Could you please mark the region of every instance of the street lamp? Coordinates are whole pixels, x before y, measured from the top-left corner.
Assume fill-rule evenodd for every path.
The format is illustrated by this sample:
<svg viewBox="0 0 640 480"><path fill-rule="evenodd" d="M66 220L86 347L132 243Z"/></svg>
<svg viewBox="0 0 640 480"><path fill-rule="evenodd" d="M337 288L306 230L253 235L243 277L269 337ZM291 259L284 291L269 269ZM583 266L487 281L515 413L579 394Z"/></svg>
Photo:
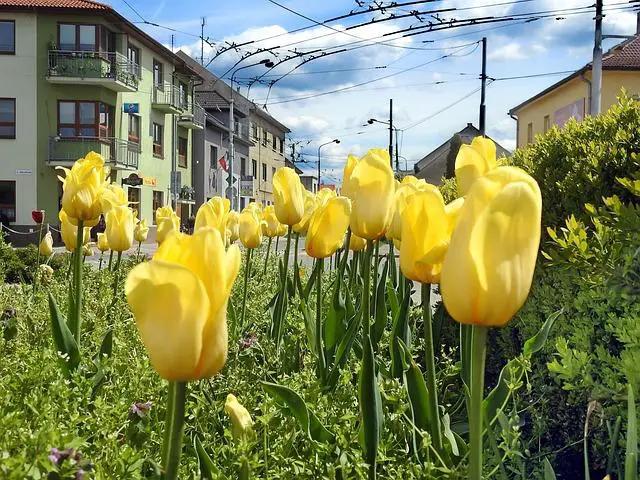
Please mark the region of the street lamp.
<svg viewBox="0 0 640 480"><path fill-rule="evenodd" d="M317 167L318 179L318 191L321 183L320 180L321 161L320 152L322 147L328 145L332 143L339 144L341 140L337 139L336 139L329 141L318 146L318 163Z"/></svg>
<svg viewBox="0 0 640 480"><path fill-rule="evenodd" d="M390 122L378 120L374 118L370 118L363 126L371 125L374 123L378 123L388 125L390 134L389 143L389 149L390 161L393 162L393 148L391 132L395 132L395 158L396 170L399 171L399 164L398 141L398 132L400 129L396 127Z"/></svg>

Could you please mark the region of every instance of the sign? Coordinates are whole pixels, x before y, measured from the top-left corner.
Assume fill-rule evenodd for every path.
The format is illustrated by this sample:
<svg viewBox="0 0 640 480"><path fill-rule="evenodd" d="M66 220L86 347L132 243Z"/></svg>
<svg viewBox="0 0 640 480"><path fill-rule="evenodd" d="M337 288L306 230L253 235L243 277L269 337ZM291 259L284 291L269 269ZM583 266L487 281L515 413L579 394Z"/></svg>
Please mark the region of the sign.
<svg viewBox="0 0 640 480"><path fill-rule="evenodd" d="M336 189L336 185L334 184L328 184L322 183L319 185L319 189L323 189L324 188L329 189L335 191Z"/></svg>
<svg viewBox="0 0 640 480"><path fill-rule="evenodd" d="M171 192L176 193L180 191L181 187L181 172L179 171L172 171L171 174Z"/></svg>
<svg viewBox="0 0 640 480"><path fill-rule="evenodd" d="M157 181L156 177L143 177L143 185L148 186L154 187L157 186Z"/></svg>
<svg viewBox="0 0 640 480"><path fill-rule="evenodd" d="M130 186L137 187L143 184L143 178L134 173L132 173L126 178L122 179L122 184Z"/></svg>
<svg viewBox="0 0 640 480"><path fill-rule="evenodd" d="M228 166L226 161L224 157L224 156L219 159L219 163L221 167L224 171L228 171Z"/></svg>
<svg viewBox="0 0 640 480"><path fill-rule="evenodd" d="M139 112L139 103L124 103L123 105L123 109L124 113L134 114L138 114Z"/></svg>
<svg viewBox="0 0 640 480"><path fill-rule="evenodd" d="M561 128L572 118L579 122L583 120L585 115L585 100L586 99L582 98L560 109L555 112L555 124Z"/></svg>
<svg viewBox="0 0 640 480"><path fill-rule="evenodd" d="M33 174L33 170L31 169L16 169L16 175L31 175Z"/></svg>
<svg viewBox="0 0 640 480"><path fill-rule="evenodd" d="M243 176L240 181L240 195L246 197L254 197L254 176Z"/></svg>

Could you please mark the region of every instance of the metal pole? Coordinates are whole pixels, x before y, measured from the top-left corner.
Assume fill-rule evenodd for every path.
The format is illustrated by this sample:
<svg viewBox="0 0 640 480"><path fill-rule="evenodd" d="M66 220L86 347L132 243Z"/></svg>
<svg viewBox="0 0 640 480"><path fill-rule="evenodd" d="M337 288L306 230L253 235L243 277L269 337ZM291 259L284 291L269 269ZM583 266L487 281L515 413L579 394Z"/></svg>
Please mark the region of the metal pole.
<svg viewBox="0 0 640 480"><path fill-rule="evenodd" d="M233 179L234 181L233 173L234 151L234 136L235 132L234 113L233 83L233 74L231 80L229 116L229 162L228 166L229 172L227 197L230 199L231 209L236 209L235 195L233 193Z"/></svg>
<svg viewBox="0 0 640 480"><path fill-rule="evenodd" d="M320 176L321 172L320 159L320 151L322 146L321 144L318 148L318 156L317 167L318 181L317 192L320 188Z"/></svg>
<svg viewBox="0 0 640 480"><path fill-rule="evenodd" d="M204 66L204 35L205 17L202 17L201 20L201 65Z"/></svg>
<svg viewBox="0 0 640 480"><path fill-rule="evenodd" d="M592 94L590 110L590 114L593 116L599 115L601 111L602 71L602 22L603 16L602 12L603 8L603 0L596 0L595 32L594 39L592 75Z"/></svg>
<svg viewBox="0 0 640 480"><path fill-rule="evenodd" d="M395 133L395 159L396 171L400 171L399 162L398 140L398 131L396 128Z"/></svg>
<svg viewBox="0 0 640 480"><path fill-rule="evenodd" d="M391 166L393 170L393 99L390 99L389 104L389 154Z"/></svg>
<svg viewBox="0 0 640 480"><path fill-rule="evenodd" d="M487 52L487 38L483 36L482 41L482 62L481 85L481 97L479 119L479 128L481 135L485 136L486 126L486 107L485 103L486 87L487 73L486 75Z"/></svg>
<svg viewBox="0 0 640 480"><path fill-rule="evenodd" d="M171 114L172 122L172 145L171 168L171 187L172 207L174 211L177 211L177 203L179 191L179 188L177 180L177 159L176 154L177 132L177 118L175 114ZM173 85L170 87L173 88Z"/></svg>

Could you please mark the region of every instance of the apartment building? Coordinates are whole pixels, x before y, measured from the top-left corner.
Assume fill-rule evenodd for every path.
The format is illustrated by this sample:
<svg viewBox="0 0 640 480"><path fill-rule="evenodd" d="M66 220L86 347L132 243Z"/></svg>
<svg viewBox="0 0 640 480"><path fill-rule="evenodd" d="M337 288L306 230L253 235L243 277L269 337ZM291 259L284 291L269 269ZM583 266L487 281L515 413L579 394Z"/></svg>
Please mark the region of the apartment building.
<svg viewBox="0 0 640 480"><path fill-rule="evenodd" d="M56 223L62 192L55 167L70 165L91 150L100 153L111 168L111 180L123 186L138 215L153 225L155 209L162 205L172 203L184 221L193 214L194 201L191 183L193 132L204 128L204 110L193 100L193 85L199 76L184 61L107 5L87 0L0 0L0 220L15 230L32 231L31 210L45 209L48 222Z"/></svg>

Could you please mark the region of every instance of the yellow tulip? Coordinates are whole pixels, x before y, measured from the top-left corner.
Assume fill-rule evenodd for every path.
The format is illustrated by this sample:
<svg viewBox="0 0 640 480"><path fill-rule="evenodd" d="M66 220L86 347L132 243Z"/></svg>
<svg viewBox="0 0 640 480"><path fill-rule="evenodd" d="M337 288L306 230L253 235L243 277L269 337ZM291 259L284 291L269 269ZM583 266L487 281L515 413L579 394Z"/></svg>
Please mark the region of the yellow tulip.
<svg viewBox="0 0 640 480"><path fill-rule="evenodd" d="M433 283L439 281L442 265L447 249L449 240L448 225L448 219L445 212L445 205L441 194L436 187L432 189L425 189L410 196L402 215L402 238L400 248L400 266L403 274L409 279L425 283Z"/></svg>
<svg viewBox="0 0 640 480"><path fill-rule="evenodd" d="M239 239L239 213L236 211L230 211L227 215L226 219L227 239L230 243L233 243Z"/></svg>
<svg viewBox="0 0 640 480"><path fill-rule="evenodd" d="M343 171L343 178L342 182L341 195L351 198L351 177L354 169L359 160L355 155L349 154Z"/></svg>
<svg viewBox="0 0 640 480"><path fill-rule="evenodd" d="M366 245L366 240L362 238L357 236L352 233L350 238L349 249L354 252L357 252L365 249Z"/></svg>
<svg viewBox="0 0 640 480"><path fill-rule="evenodd" d="M464 204L464 198L460 197L445 206L445 212L447 216L448 220L449 230L449 235L451 236L456 226L459 219L460 213Z"/></svg>
<svg viewBox="0 0 640 480"><path fill-rule="evenodd" d="M493 141L483 137L479 136L474 138L470 145L462 144L455 160L455 174L457 182L458 196L464 196L469 192L474 181L496 167L496 147Z"/></svg>
<svg viewBox="0 0 640 480"><path fill-rule="evenodd" d="M160 245L171 233L178 233L180 229L180 220L170 206L166 206L156 209L156 222L157 226L156 241Z"/></svg>
<svg viewBox="0 0 640 480"><path fill-rule="evenodd" d="M141 219L135 226L134 231L134 240L139 243L146 241L149 232L149 228L145 219Z"/></svg>
<svg viewBox="0 0 640 480"><path fill-rule="evenodd" d="M103 191L108 182L109 168L104 166L104 160L101 155L91 151L86 157L76 161L71 168L55 167L65 172L65 178L59 177L63 184L62 209L66 212L69 221L75 226L80 219L84 222L84 226L91 227L96 225L102 212L101 204Z"/></svg>
<svg viewBox="0 0 640 480"><path fill-rule="evenodd" d="M106 234L107 233L98 233L97 236L97 248L102 252L104 252L110 250L110 248Z"/></svg>
<svg viewBox="0 0 640 480"><path fill-rule="evenodd" d="M111 208L107 213L105 220L106 224L106 228L105 232L110 249L117 252L122 252L131 248L133 241L135 222L133 211L127 206L119 206Z"/></svg>
<svg viewBox="0 0 640 480"><path fill-rule="evenodd" d="M325 203L329 200L338 196L335 190L326 187L319 189L316 195L316 199L317 207Z"/></svg>
<svg viewBox="0 0 640 480"><path fill-rule="evenodd" d="M252 433L254 423L249 412L247 410L237 399L234 395L230 393L227 396L224 407L231 420L233 437L237 439L244 437Z"/></svg>
<svg viewBox="0 0 640 480"><path fill-rule="evenodd" d="M287 235L288 229L286 225L282 224L280 224L278 231L278 235L279 237Z"/></svg>
<svg viewBox="0 0 640 480"><path fill-rule="evenodd" d="M191 236L180 233L172 234L162 242L151 261L137 265L130 273L125 284L125 293L153 367L160 376L170 381L189 381L214 376L223 366L227 358L228 338L226 320L227 303L240 266L240 252L237 246L231 246L225 253L225 246L219 232L212 228L202 228Z"/></svg>
<svg viewBox="0 0 640 480"><path fill-rule="evenodd" d="M217 229L224 238L226 234L226 216L230 210L230 203L229 199L216 196L205 203L201 205L197 212L194 226L194 230L207 226Z"/></svg>
<svg viewBox="0 0 640 480"><path fill-rule="evenodd" d="M445 306L452 317L460 323L485 326L502 326L509 322L526 300L531 284L539 246L542 202L540 190L535 180L517 167L497 167L475 181L466 199L442 269L441 290Z"/></svg>
<svg viewBox="0 0 640 480"><path fill-rule="evenodd" d="M92 256L94 255L93 244L89 244L87 243L83 245L82 250L83 256L87 257L88 256Z"/></svg>
<svg viewBox="0 0 640 480"><path fill-rule="evenodd" d="M309 225L309 221L315 210L317 203L316 196L312 193L305 189L304 192L305 197L304 206L304 214L301 220L296 224L292 228L294 232L299 233L305 233L307 230Z"/></svg>
<svg viewBox="0 0 640 480"><path fill-rule="evenodd" d="M387 151L383 149L372 149L357 162L351 174L348 188L352 202L351 229L356 235L368 240L375 240L383 236L389 227L393 211L393 205L395 182L392 170L389 163L389 156Z"/></svg>
<svg viewBox="0 0 640 480"><path fill-rule="evenodd" d="M128 205L128 200L123 188L116 184L106 184L103 189L101 197L101 206L103 213L105 213L112 208L118 206L124 206Z"/></svg>
<svg viewBox="0 0 640 480"><path fill-rule="evenodd" d="M254 208L246 208L239 214L239 237L242 244L247 248L258 248L262 243L262 236L263 238L262 228L263 222Z"/></svg>
<svg viewBox="0 0 640 480"><path fill-rule="evenodd" d="M438 188L427 183L423 180L419 180L411 176L406 176L397 188L394 194L394 203L392 221L387 236L393 239L402 240L402 224L403 226L402 216L410 196L422 190L434 190Z"/></svg>
<svg viewBox="0 0 640 480"><path fill-rule="evenodd" d="M50 257L53 253L53 240L51 232L47 232L40 242L39 247L39 253L45 257Z"/></svg>
<svg viewBox="0 0 640 480"><path fill-rule="evenodd" d="M288 167L280 167L276 172L272 180L275 211L277 217L281 224L291 226L301 221L304 214L304 188L297 173L292 169Z"/></svg>
<svg viewBox="0 0 640 480"><path fill-rule="evenodd" d="M77 235L77 226L72 224L69 219L68 216L64 210L60 210L59 215L61 236L67 250L71 252L76 251ZM85 227L83 234L83 244L89 241L90 227Z"/></svg>
<svg viewBox="0 0 640 480"><path fill-rule="evenodd" d="M306 237L306 242L305 246L307 254L314 258L326 258L336 252L338 248L342 247L347 229L349 225L349 219L351 211L351 201L346 197L337 197L328 200L317 208L310 221Z"/></svg>
<svg viewBox="0 0 640 480"><path fill-rule="evenodd" d="M263 226L262 233L268 237L273 237L277 236L280 224L276 216L275 212L275 208L273 205L266 206L262 214Z"/></svg>

